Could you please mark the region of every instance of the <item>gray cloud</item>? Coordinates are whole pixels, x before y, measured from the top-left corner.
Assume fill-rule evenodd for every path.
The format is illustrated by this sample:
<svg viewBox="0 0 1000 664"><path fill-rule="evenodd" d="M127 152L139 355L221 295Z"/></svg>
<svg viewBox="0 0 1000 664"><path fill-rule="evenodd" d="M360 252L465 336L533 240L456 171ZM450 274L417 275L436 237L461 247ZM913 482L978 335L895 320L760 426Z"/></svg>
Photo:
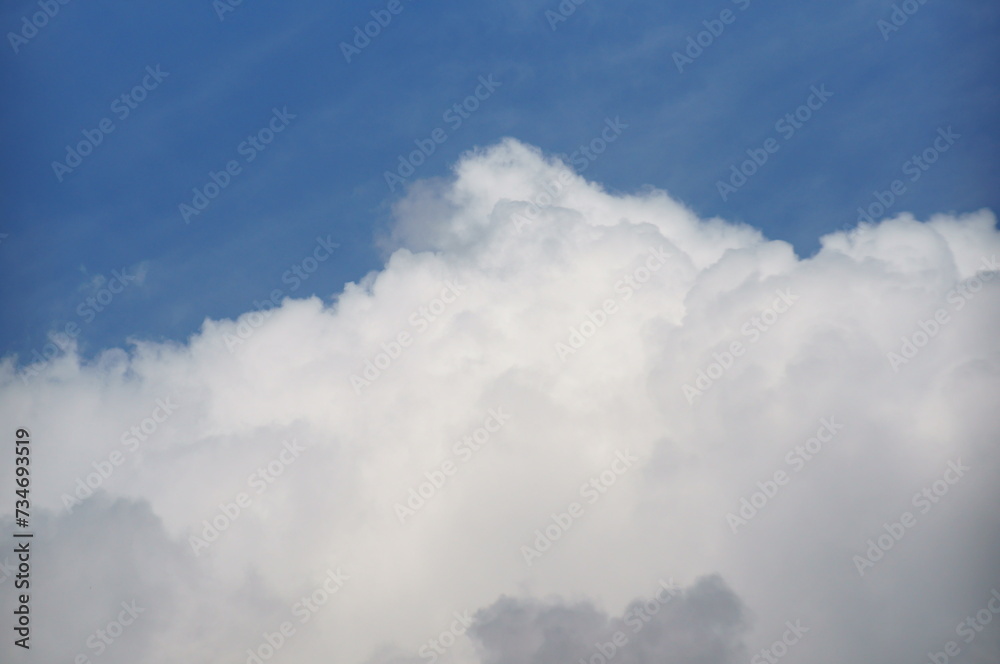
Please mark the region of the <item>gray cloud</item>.
<svg viewBox="0 0 1000 664"><path fill-rule="evenodd" d="M748 626L747 611L743 604L718 575L701 578L687 590L674 589L674 595L662 590L658 596L632 601L620 617L612 618L589 604L557 604L505 597L478 613L469 634L482 647L484 664L577 664L581 659L588 664L613 661L619 664L730 664L741 660L745 653L742 638Z"/></svg>
<svg viewBox="0 0 1000 664"><path fill-rule="evenodd" d="M15 593L13 578L5 578L0 587L2 614L11 616L18 592L30 593L32 632L29 651L16 647L6 635L0 644L0 657L3 661L52 662L77 662L99 664L164 663L182 661L196 662L229 661L240 652L232 644L259 639L258 625L265 625L283 609L252 576L237 587L222 581L211 568L192 559L184 543L171 539L147 502L111 497L100 490L71 514L42 511L34 518L34 537L30 540L31 568L30 586ZM17 532L11 519L3 518L0 523L3 532Z"/></svg>

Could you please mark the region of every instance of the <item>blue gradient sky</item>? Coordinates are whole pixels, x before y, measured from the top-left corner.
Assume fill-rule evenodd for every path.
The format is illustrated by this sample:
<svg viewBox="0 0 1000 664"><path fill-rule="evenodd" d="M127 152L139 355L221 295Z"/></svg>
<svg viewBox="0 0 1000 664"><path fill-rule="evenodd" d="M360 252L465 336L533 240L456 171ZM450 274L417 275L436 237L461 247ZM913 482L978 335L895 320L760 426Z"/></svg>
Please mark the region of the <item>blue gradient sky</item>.
<svg viewBox="0 0 1000 664"><path fill-rule="evenodd" d="M210 0L169 3L69 2L15 52L7 35L2 57L3 107L0 291L6 314L0 337L3 354L31 355L54 329L81 323L80 347L86 356L129 338L185 339L207 318L235 317L280 287L286 295L330 297L383 262L377 243L390 226L390 205L402 192L389 192L383 174L443 122L441 113L476 90L479 76L492 76L502 84L409 178L444 176L461 153L511 135L551 153L570 153L599 135L607 118L620 117L629 127L583 174L615 191L634 191L648 185L664 189L703 216L741 220L790 243L804 256L816 251L820 235L855 224L858 206L871 204L873 191L887 189L910 157L933 144L939 128L950 126L961 138L898 199L888 214L909 211L923 219L934 213L999 209L997 29L1000 6L983 0L926 3L886 40L876 23L891 16L893 2L799 3L683 3L586 1L553 31L545 14L560 3L530 0L496 3L419 0L402 3L403 10L348 64L339 45L389 3L269 3L247 0L220 19ZM89 323L77 311L103 276L135 265L145 277L122 292ZM781 149L737 192L722 201L715 183L769 137L777 137ZM177 208L233 158L243 169L205 211L186 224ZM106 117L116 128L60 183L51 165ZM812 85L825 85L834 95L787 141L775 131L775 122L805 102ZM680 73L672 56L726 8L736 19ZM249 164L238 150L241 142L267 125L274 108L286 108L297 117ZM340 248L294 291L283 275L328 235ZM110 105L157 65L170 74L122 120ZM22 18L40 11L37 2L8 2L0 15L5 34L21 30Z"/></svg>

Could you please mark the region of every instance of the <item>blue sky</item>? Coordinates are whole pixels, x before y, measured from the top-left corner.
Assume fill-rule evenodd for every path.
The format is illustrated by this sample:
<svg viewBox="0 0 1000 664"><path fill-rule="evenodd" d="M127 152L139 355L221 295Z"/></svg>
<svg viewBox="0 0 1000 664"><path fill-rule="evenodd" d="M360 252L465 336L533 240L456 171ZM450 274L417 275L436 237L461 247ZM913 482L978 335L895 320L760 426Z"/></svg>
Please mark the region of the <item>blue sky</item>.
<svg viewBox="0 0 1000 664"><path fill-rule="evenodd" d="M614 664L790 662L1000 662L998 555L1000 340L1000 195L998 187L1000 4L986 0L874 0L819 3L713 2L372 0L349 2L13 0L3 4L0 204L0 419L18 441L15 463L0 462L0 485L24 487L0 527L38 542L30 597L0 592L0 610L34 626L31 654L0 641L0 662L77 662L145 664L180 661L399 664L430 660L458 664L572 662L617 658ZM135 626L112 631L128 601L144 609ZM49 339L64 330L77 342L62 355ZM0 586L14 567L0 552ZM955 630L972 615L983 633ZM878 223L855 230L860 210Z"/></svg>
<svg viewBox="0 0 1000 664"><path fill-rule="evenodd" d="M485 3L403 0L401 12L348 64L340 46L389 3L268 3L246 0L221 18L209 0L172 3L68 2L24 41L9 36L40 10L37 2L7 2L0 19L5 31L2 198L0 292L7 314L0 338L3 354L30 355L53 329L80 323L79 343L86 356L130 337L184 340L208 318L236 317L278 288L297 298L316 294L329 301L344 285L383 265L377 241L391 226L390 204L402 194L388 190L383 174L440 126L448 137L410 179L444 176L461 153L510 135L554 154L570 154L599 135L607 118L618 118L629 127L583 173L614 191L634 191L648 185L664 189L704 217L717 216L748 223L810 255L822 234L853 225L860 207L900 178L907 186L887 214L910 211L922 219L933 213L1000 209L998 189L997 5L984 1L926 2L886 39L877 22L891 19L893 2L767 3L584 2L553 29L546 11L559 11L557 1ZM715 184L771 137L780 147L745 185L722 201ZM241 170L203 212L186 223L178 208L232 159ZM89 322L78 310L107 277L123 269L141 276ZM61 182L51 165L108 117L115 127ZM915 183L901 174L904 162L933 145L939 129L950 127L959 137ZM441 115L490 76L501 84L459 127L448 127ZM774 123L806 102L812 86L825 86L833 95L787 140ZM312 253L320 236L340 245L295 292L282 275ZM679 73L674 56L725 9L733 20ZM250 163L239 145L268 124L275 108L295 116ZM117 100L145 79L150 87L124 118ZM168 74L153 86L147 66Z"/></svg>

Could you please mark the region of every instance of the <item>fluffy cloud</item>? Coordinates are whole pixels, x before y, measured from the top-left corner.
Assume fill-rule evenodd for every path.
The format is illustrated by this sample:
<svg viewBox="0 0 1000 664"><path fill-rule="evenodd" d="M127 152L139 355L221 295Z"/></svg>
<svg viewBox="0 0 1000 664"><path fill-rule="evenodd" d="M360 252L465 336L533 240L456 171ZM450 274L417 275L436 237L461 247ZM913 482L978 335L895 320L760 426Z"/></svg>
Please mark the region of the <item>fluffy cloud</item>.
<svg viewBox="0 0 1000 664"><path fill-rule="evenodd" d="M9 357L0 368L0 417L31 430L39 558L33 582L39 649L52 662L87 653L86 636L115 618L118 604L142 597L150 614L93 661L243 661L281 643L272 661L370 663L426 660L421 649L448 632L459 633L441 661L539 663L570 656L669 576L692 589L618 661L640 663L657 653L679 653L680 662L729 662L741 646L749 656L775 644L796 620L810 630L789 649L789 661L917 661L954 639L970 662L995 661L1000 650L995 624L966 642L955 626L986 607L998 579L996 408L1000 374L997 222L989 211L917 221L907 215L823 238L821 251L807 259L750 227L700 218L659 190L612 195L523 144L510 140L463 158L452 180L419 182L398 205L385 268L347 286L328 303L306 298L232 321L209 321L187 344L137 342L84 361L72 350L47 365L26 369ZM573 628L563 651L551 627L561 619ZM454 629L457 614L477 615L475 628ZM86 588L67 567L88 570ZM14 482L6 463L0 483Z"/></svg>

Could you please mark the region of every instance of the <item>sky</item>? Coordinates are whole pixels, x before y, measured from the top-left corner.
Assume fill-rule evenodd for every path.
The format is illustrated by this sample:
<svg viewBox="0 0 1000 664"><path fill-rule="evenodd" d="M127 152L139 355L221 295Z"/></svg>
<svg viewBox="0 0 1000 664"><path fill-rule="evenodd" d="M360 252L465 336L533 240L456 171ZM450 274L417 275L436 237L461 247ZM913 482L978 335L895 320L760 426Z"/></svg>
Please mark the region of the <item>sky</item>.
<svg viewBox="0 0 1000 664"><path fill-rule="evenodd" d="M681 3L516 0L500 4L389 0L340 6L198 0L165 5L37 0L4 6L0 246L0 414L7 439L31 439L31 650L17 646L6 627L2 660L30 662L344 662L348 664L608 664L867 661L989 664L1000 659L1000 537L996 399L1000 385L998 229L998 6L980 1L774 5L757 0ZM0 462L3 537L16 533L14 452ZM8 623L18 606L13 543L0 552L0 594Z"/></svg>
<svg viewBox="0 0 1000 664"><path fill-rule="evenodd" d="M234 317L283 284L282 277L322 234L341 245L340 253L293 293L330 299L344 284L380 267L386 256L375 240L392 226L390 207L404 189L389 190L384 174L437 128L448 129L447 138L408 180L446 176L462 152L510 136L554 154L571 155L599 135L607 118L620 118L629 128L581 173L615 191L634 192L649 186L665 190L702 216L745 222L791 244L803 258L816 252L822 234L854 225L876 190L886 191L906 161L932 144L939 128L951 127L962 138L904 192L887 214L909 211L922 218L937 212L965 213L997 205L997 167L996 8L989 2L926 3L897 31L882 33L876 22L892 18L892 3L862 2L795 8L760 3L583 3L563 21L550 22L558 3L524 2L486 4L411 2L348 63L342 46L385 5L304 3L282 8L248 1L226 11L202 1L149 7L67 3L26 44L9 37L37 3L8 3L3 13L9 51L2 70L11 103L4 104L4 204L2 298L17 313L2 330L2 348L26 358L45 343L51 330L84 321L77 311L91 283L125 267L144 266L148 276L78 334L83 353L125 343L130 333L157 339L185 339L207 318ZM233 158L246 167L204 212L186 222L178 208ZM782 147L743 187L723 200L716 183L772 136ZM251 164L237 150L242 141L266 126L273 108L286 109L297 117ZM441 119L446 110L475 92L479 76L492 76L501 85L457 130ZM72 172L58 175L52 166L107 117L115 128ZM790 139L774 125L806 102L814 84L833 94ZM734 20L679 72L674 58L726 8ZM167 74L133 109L119 100L147 77L146 66Z"/></svg>

